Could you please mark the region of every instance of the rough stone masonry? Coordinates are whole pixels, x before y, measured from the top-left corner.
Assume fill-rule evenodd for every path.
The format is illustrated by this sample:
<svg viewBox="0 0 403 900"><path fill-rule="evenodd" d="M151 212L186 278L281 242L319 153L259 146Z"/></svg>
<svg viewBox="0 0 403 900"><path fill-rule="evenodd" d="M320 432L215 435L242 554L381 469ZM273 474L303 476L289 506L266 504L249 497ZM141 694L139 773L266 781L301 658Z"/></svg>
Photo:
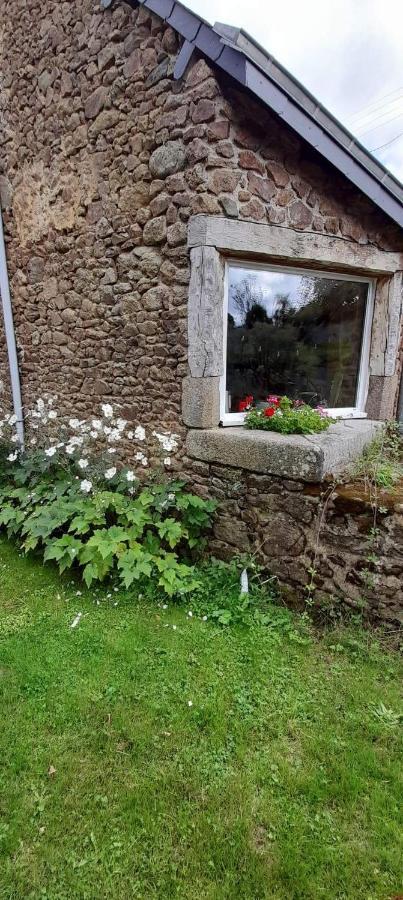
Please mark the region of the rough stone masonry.
<svg viewBox="0 0 403 900"><path fill-rule="evenodd" d="M9 0L0 37L0 121L2 133L0 185L24 402L27 406L44 393L57 394L62 413L83 415L94 412L100 400L120 403L126 419L173 429L185 438L181 415L182 380L187 374L187 301L190 272L187 246L187 222L194 213L217 214L340 236L348 240L391 250L401 249L401 236L388 219L269 112L235 89L229 78L211 70L203 59L196 59L180 82L173 81L173 68L181 43L173 30L143 8L134 10L123 2L101 11L98 0L77 2L45 0ZM0 332L1 380L7 380L4 338ZM300 488L287 487L288 504L300 502Z"/></svg>

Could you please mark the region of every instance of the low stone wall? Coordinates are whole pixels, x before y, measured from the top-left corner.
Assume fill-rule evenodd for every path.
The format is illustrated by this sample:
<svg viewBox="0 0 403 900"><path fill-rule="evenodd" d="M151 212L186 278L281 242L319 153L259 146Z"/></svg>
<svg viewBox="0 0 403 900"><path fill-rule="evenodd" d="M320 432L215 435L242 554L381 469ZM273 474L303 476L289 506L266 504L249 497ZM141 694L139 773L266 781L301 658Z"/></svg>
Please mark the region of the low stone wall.
<svg viewBox="0 0 403 900"><path fill-rule="evenodd" d="M310 595L313 606L328 613L356 608L369 621L394 626L401 622L403 609L403 504L401 496L381 495L376 516L376 532L374 536L374 508L362 485L323 482L319 484L248 472L243 469L188 459L187 470L194 490L204 496L212 497L219 501L210 548L211 553L226 560L238 552L253 554L269 573L277 576L290 603L302 608ZM314 588L309 594L308 587L313 578Z"/></svg>

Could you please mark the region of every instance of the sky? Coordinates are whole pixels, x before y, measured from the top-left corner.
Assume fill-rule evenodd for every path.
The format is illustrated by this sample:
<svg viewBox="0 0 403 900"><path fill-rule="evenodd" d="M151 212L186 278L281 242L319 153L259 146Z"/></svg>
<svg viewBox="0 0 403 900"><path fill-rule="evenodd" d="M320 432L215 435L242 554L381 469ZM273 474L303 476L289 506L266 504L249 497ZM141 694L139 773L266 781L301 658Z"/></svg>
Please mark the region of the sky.
<svg viewBox="0 0 403 900"><path fill-rule="evenodd" d="M219 21L243 28L283 65L385 165L403 183L403 0L280 0L246 0L185 0L186 5L212 23Z"/></svg>

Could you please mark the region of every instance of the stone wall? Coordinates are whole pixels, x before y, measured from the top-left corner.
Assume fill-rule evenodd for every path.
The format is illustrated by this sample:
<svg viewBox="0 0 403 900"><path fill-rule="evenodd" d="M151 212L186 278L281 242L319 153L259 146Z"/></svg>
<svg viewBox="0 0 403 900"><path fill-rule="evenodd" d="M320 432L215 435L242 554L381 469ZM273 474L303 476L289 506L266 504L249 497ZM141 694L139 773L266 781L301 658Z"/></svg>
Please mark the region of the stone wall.
<svg viewBox="0 0 403 900"><path fill-rule="evenodd" d="M186 243L188 218L195 213L220 214L343 236L348 241L373 244L386 249L399 249L398 229L283 124L199 59L179 84L171 75L179 47L177 35L143 8L136 12L123 2L103 11L98 0L84 0L79 4L49 0L10 0L3 26L0 51L2 73L0 103L2 126L3 205L12 294L25 405L46 392L58 394L63 413L92 413L101 399L121 403L125 417L169 427L184 434L180 419L182 380L187 373L187 302L189 263Z"/></svg>
<svg viewBox="0 0 403 900"><path fill-rule="evenodd" d="M219 558L228 559L239 553L254 555L267 572L278 578L287 600L302 610L309 599L323 619L352 610L362 614L365 620L395 627L402 624L403 608L403 486L397 494L380 496L376 515L371 499L361 484L327 483L317 484L248 472L242 469L188 459L187 464L188 479L200 496L215 498L219 502L209 551ZM377 530L376 540L371 537L374 524ZM314 588L308 593L308 587L313 579Z"/></svg>

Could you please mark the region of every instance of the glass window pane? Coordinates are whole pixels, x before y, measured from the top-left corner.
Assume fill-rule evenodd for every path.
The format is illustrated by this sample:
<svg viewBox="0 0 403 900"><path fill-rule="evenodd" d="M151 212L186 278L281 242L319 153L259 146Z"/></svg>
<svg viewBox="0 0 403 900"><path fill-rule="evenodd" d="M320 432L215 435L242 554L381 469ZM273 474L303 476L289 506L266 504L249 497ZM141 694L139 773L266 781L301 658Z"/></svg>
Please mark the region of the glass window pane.
<svg viewBox="0 0 403 900"><path fill-rule="evenodd" d="M242 412L242 403L248 395L252 395L256 403L264 402L269 394L285 394L294 399L298 398L313 405L322 404L330 408L355 407L356 399L368 283L327 277L237 267L229 267L228 332L227 339L226 408L228 412Z"/></svg>

